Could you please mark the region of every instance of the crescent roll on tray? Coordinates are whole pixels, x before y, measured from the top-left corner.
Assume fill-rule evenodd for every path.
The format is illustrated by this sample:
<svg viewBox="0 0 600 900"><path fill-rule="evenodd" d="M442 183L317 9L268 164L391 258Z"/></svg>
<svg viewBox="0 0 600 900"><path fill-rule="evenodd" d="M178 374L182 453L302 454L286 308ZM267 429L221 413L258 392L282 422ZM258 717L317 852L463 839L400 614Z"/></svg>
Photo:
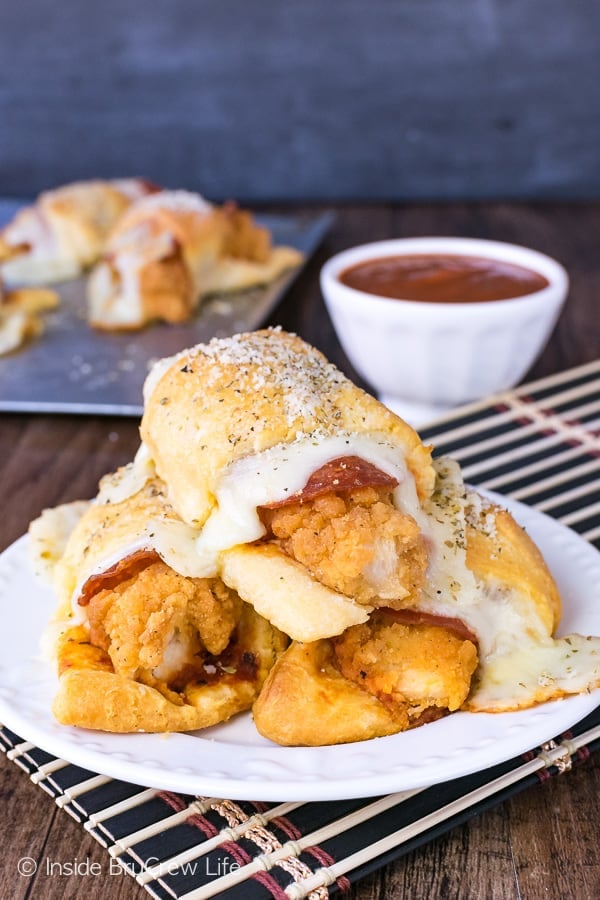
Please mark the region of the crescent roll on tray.
<svg viewBox="0 0 600 900"><path fill-rule="evenodd" d="M204 296L214 293L239 291L275 280L284 270L298 266L303 255L291 247L272 247L270 232L255 223L250 213L240 210L232 202L220 207L211 204L198 194L179 190L164 191L136 202L119 221L108 240L103 259L93 272L88 285L89 320L94 327L107 330L137 329L154 320L176 323L190 318Z"/></svg>
<svg viewBox="0 0 600 900"><path fill-rule="evenodd" d="M122 214L132 202L159 189L139 177L109 181L95 180L77 182L41 193L35 204L21 209L14 218L0 233L0 259L4 276L9 282L28 285L52 283L76 278L101 257L108 235Z"/></svg>
<svg viewBox="0 0 600 900"><path fill-rule="evenodd" d="M562 611L558 590L539 550L507 512L464 486L458 465L447 458L435 460L413 428L347 379L316 350L297 337L275 329L214 340L157 363L146 381L141 447L133 463L108 478L62 548L59 536L71 528L60 512L47 511L32 526L32 541L60 596L60 608L50 634L62 673L54 711L61 722L111 730L197 729L253 705L254 724L263 736L284 745L320 745L365 740L423 725L457 710L497 712L519 709L600 685L600 639L575 635L553 638ZM244 678L250 659L253 679Z"/></svg>
<svg viewBox="0 0 600 900"><path fill-rule="evenodd" d="M54 309L59 305L59 297L54 291L43 288L19 288L6 293L0 278L0 356L6 355L13 352L26 343L42 334L44 329L44 322L41 314Z"/></svg>

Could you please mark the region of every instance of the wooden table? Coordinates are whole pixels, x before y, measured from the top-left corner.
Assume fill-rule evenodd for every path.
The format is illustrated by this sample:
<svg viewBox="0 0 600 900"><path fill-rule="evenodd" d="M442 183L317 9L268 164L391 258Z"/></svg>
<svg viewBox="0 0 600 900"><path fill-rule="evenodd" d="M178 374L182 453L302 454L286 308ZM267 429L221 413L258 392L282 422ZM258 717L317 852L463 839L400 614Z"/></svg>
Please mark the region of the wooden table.
<svg viewBox="0 0 600 900"><path fill-rule="evenodd" d="M520 795L361 882L350 895L357 900L403 898L517 898L529 900L553 897L582 899L600 896L600 867L597 850L597 799L600 794L600 764L596 758L569 774ZM297 332L320 348L349 375L356 379L337 341L320 296L318 277L320 265L334 252L359 242L396 236L443 235L483 237L521 243L553 255L566 265L572 280L570 298L551 341L528 377L540 377L600 356L600 204L451 204L339 206L336 223L326 242L270 320ZM0 550L19 537L42 508L94 494L99 476L130 460L138 444L137 421L126 419L14 414L0 416L0 495L3 499L0 521ZM127 875L110 875L107 853L10 762L0 755L3 850L0 865L0 897L43 897L47 900L85 895L88 900L148 897ZM64 877L44 874L45 860L63 863L74 860L96 863L102 874ZM38 874L30 880L17 874L17 860L25 855L40 861Z"/></svg>

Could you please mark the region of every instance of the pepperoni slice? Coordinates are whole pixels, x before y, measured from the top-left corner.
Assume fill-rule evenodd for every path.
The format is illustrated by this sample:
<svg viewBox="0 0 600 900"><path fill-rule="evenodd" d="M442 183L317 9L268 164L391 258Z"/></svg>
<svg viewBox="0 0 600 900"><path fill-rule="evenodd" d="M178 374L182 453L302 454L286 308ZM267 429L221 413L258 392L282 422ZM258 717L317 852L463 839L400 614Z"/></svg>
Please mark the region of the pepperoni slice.
<svg viewBox="0 0 600 900"><path fill-rule="evenodd" d="M393 618L399 623L409 625L427 625L444 628L450 631L459 639L472 641L477 647L478 643L478 637L470 629L464 621L458 618L450 617L424 612L414 609L404 609L396 610L386 607L380 609L384 614Z"/></svg>
<svg viewBox="0 0 600 900"><path fill-rule="evenodd" d="M144 178L137 179L147 194L151 194L161 192L163 189L158 185L154 182L148 179Z"/></svg>
<svg viewBox="0 0 600 900"><path fill-rule="evenodd" d="M338 457L330 461L312 473L303 489L282 500L263 505L268 509L276 509L290 504L307 502L327 493L350 490L362 487L380 486L392 488L398 485L398 480L379 469L374 465L356 456Z"/></svg>
<svg viewBox="0 0 600 900"><path fill-rule="evenodd" d="M154 549L142 549L123 558L103 572L90 576L83 585L78 601L79 605L84 606L88 605L93 596L101 590L114 588L127 579L132 577L147 567L160 560L159 554Z"/></svg>

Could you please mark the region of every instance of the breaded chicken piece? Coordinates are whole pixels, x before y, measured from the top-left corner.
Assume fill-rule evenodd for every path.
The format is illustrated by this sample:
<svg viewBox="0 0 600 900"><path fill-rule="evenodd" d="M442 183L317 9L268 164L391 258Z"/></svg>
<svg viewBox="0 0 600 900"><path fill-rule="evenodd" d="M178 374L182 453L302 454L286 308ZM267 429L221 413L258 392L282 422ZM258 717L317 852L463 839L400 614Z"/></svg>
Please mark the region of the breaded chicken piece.
<svg viewBox="0 0 600 900"><path fill-rule="evenodd" d="M151 262L139 272L140 290L144 297L147 305L147 314L149 319L164 317L165 321L175 323L185 321L190 317L194 302L194 287L188 270L180 253L175 252L169 257Z"/></svg>
<svg viewBox="0 0 600 900"><path fill-rule="evenodd" d="M241 614L241 600L218 579L185 578L161 561L153 563L110 589L99 590L91 599L88 608L91 643L109 653L116 673L149 684L164 683L172 687L183 672L189 672L190 666L201 667L203 654L219 654L226 648Z"/></svg>
<svg viewBox="0 0 600 900"><path fill-rule="evenodd" d="M394 507L390 490L385 488L363 487L351 491L325 494L311 501L286 505L278 508L262 510L263 522L285 552L302 564L323 584L364 604L392 606L409 606L411 597L417 598L419 589L424 581L428 560L427 545L414 519Z"/></svg>
<svg viewBox="0 0 600 900"><path fill-rule="evenodd" d="M469 693L472 675L478 664L477 649L473 642L459 637L444 627L429 625L406 625L395 621L383 611L374 612L368 623L352 627L340 636L332 640L336 660L342 674L375 696L383 703L394 710L405 707L410 720L418 718L427 709L436 708L452 711L460 708Z"/></svg>

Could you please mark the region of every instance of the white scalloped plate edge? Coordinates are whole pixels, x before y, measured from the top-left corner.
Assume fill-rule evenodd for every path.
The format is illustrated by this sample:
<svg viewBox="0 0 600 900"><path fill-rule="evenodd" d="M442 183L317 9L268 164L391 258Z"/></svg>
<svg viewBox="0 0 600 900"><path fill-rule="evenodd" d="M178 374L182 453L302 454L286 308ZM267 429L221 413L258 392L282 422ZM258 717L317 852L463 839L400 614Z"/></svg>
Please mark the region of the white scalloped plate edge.
<svg viewBox="0 0 600 900"><path fill-rule="evenodd" d="M39 636L52 613L55 602L51 592L35 579L28 559L28 537L23 536L0 555L0 602L3 625L2 652L0 659L0 721L14 732L50 753L93 772L153 788L206 796L269 800L329 800L369 796L424 787L478 771L518 755L563 732L595 709L600 702L600 691L555 701L522 712L490 714L460 712L412 731L360 743L320 748L285 748L260 738L248 713L215 728L189 734L145 735L116 735L62 726L53 720L49 707L57 684L52 666L39 658ZM559 633L578 632L600 634L600 554L577 534L542 513L504 497L489 494L512 512L541 548L564 596L564 615Z"/></svg>

